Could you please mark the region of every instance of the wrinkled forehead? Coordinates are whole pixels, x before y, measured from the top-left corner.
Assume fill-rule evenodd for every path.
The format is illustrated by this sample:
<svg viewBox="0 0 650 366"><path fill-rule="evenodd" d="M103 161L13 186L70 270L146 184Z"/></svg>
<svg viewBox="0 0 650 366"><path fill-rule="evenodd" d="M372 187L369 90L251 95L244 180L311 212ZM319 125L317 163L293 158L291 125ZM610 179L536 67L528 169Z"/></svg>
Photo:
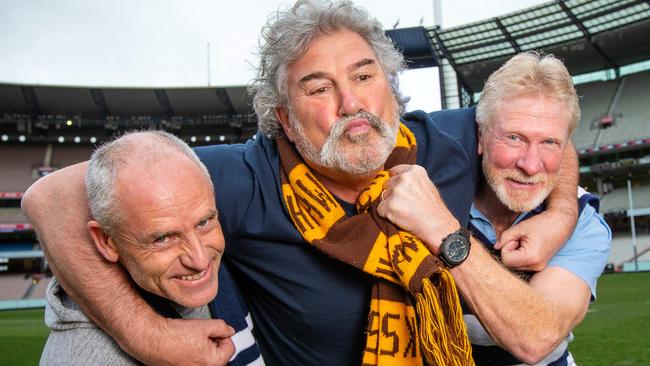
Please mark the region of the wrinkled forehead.
<svg viewBox="0 0 650 366"><path fill-rule="evenodd" d="M317 76L332 72L335 68L346 71L358 64L361 66L368 64L373 64L381 66L374 51L369 43L360 34L344 29L331 33L322 33L310 41L309 45L301 55L287 65L287 70L291 81L296 82L312 74Z"/></svg>
<svg viewBox="0 0 650 366"><path fill-rule="evenodd" d="M535 127L552 126L568 133L570 126L571 114L568 103L564 99L548 96L541 93L534 93L532 94L518 94L504 97L499 99L496 106L491 109L490 118L488 123L490 127L506 127L510 128L517 127Z"/></svg>
<svg viewBox="0 0 650 366"><path fill-rule="evenodd" d="M160 209L176 203L195 202L204 202L214 207L214 198L213 187L210 181L199 167L190 160L183 156L171 157L165 161L150 161L145 164L132 164L120 171L116 183L116 193L118 204L124 216L133 215L141 216L142 211ZM129 216L123 218L129 221Z"/></svg>

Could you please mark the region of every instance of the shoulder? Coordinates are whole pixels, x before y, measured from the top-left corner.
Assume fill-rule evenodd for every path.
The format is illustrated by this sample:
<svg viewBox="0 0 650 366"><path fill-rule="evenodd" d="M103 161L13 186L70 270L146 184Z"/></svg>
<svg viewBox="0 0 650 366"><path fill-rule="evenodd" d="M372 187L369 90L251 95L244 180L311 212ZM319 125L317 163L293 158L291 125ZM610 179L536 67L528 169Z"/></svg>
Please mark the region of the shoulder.
<svg viewBox="0 0 650 366"><path fill-rule="evenodd" d="M278 182L274 186L273 182L279 181L278 169L279 165L274 141L266 138L258 133L256 140L250 140L244 144L224 145L216 145L196 148L195 151L210 173L215 192L221 223L227 239L237 230L242 219L246 214L253 200L259 199L260 189L270 189L276 186L280 187Z"/></svg>
<svg viewBox="0 0 650 366"><path fill-rule="evenodd" d="M65 307L57 309L59 316L54 323L47 323L51 330L40 358L40 365L139 365L139 363L123 351L112 338L85 317L81 311Z"/></svg>
<svg viewBox="0 0 650 366"><path fill-rule="evenodd" d="M447 109L429 113L419 110L406 113L403 117L409 127L412 125L423 125L428 127L432 126L454 137L462 137L468 132L473 134L476 129L475 116L475 107L470 108L456 109Z"/></svg>
<svg viewBox="0 0 650 366"><path fill-rule="evenodd" d="M47 304L45 318L46 325L52 329L42 352L40 363L44 365L138 365L139 363L126 354L108 335L99 328L82 312L78 306L63 290L55 277L48 286L47 293Z"/></svg>
<svg viewBox="0 0 650 366"><path fill-rule="evenodd" d="M98 328L78 328L59 331L51 331L41 355L40 364L43 365L139 365L141 364L124 352L108 335Z"/></svg>
<svg viewBox="0 0 650 366"><path fill-rule="evenodd" d="M608 256L611 243L611 231L608 225L596 209L598 201L597 197L591 195L590 202L583 201L580 208L580 212L576 226L571 236L552 260L556 257L567 256L574 256L591 254L601 256ZM582 195L581 200L586 197ZM577 259L585 259L583 257Z"/></svg>
<svg viewBox="0 0 650 366"><path fill-rule="evenodd" d="M417 163L426 169L432 181L440 192L448 207L461 223L466 224L470 205L478 180L478 156L476 152L477 144L473 109L463 109L459 110L447 110L431 113L416 111L405 114L402 119L404 123L415 135L417 143Z"/></svg>
<svg viewBox="0 0 650 366"><path fill-rule="evenodd" d="M48 285L46 292L47 305L45 311L45 324L53 330L63 330L71 328L84 328L82 327L92 328L96 327L88 317L82 312L80 308L67 294L63 289L57 279L53 278Z"/></svg>
<svg viewBox="0 0 650 366"><path fill-rule="evenodd" d="M562 267L578 276L589 285L594 300L596 296L596 281L603 271L610 253L611 243L611 230L601 215L597 213L595 208L590 205L585 205L581 212L575 229L568 241L564 245L549 262L549 266L557 266Z"/></svg>
<svg viewBox="0 0 650 366"><path fill-rule="evenodd" d="M577 223L572 235L559 253L563 250L567 251L576 249L584 246L589 251L608 251L611 243L611 231L604 219L598 212L599 206L599 198L581 188L578 191L579 216Z"/></svg>
<svg viewBox="0 0 650 366"><path fill-rule="evenodd" d="M588 245L594 250L607 250L608 252L611 242L611 230L603 217L599 214L591 202L590 204L585 204L580 213L576 227L570 240L576 238L581 238L588 237L595 240Z"/></svg>

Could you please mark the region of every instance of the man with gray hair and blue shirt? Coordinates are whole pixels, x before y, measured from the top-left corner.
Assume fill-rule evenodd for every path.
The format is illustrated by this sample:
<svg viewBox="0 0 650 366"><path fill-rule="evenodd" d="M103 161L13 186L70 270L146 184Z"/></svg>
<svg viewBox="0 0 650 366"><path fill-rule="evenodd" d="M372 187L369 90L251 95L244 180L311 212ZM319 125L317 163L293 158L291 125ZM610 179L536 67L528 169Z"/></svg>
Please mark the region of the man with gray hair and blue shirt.
<svg viewBox="0 0 650 366"><path fill-rule="evenodd" d="M246 324L247 310L224 266L220 266L225 243L219 222L212 183L208 172L191 148L178 138L161 130L127 134L98 148L93 154L89 163L85 181L92 218L87 224L88 232L97 250L107 262L123 266L143 297L159 314L168 318L199 319L222 318L203 326L214 341L219 364L225 364L232 357L231 365L263 364L251 333L251 324ZM66 293L55 278L47 289L46 323L52 330L41 357L41 365L134 365L140 363L128 355L104 332L89 319ZM115 298L112 305L129 307L121 298Z"/></svg>
<svg viewBox="0 0 650 366"><path fill-rule="evenodd" d="M267 365L472 365L471 351L458 301L458 292L474 309L486 307L494 312L483 316L488 331L505 332L487 317L514 316L529 321L537 316L518 304L536 301L539 295L502 266L465 230L480 171L474 109L404 113L405 98L399 93L398 74L406 64L376 19L349 1L300 0L287 10L277 11L263 28L258 73L250 88L260 130L255 139L239 145L215 145L195 149L213 178L222 227L228 247L224 257L246 299L255 324L256 336ZM81 164L50 174L27 191L22 205L39 234L50 262L63 287L124 350L149 364L209 364L215 361L214 346L199 327L162 320L114 268L102 265L82 234L87 204L81 195L80 178L87 167ZM576 193L577 171L575 152L565 148L567 167L548 200L547 210L521 224L528 229L519 249L504 252L504 263L519 259L519 267L541 266L570 235L577 217ZM103 287L130 303L130 308L108 306ZM493 285L484 282L496 274L503 280ZM66 197L65 210L61 210L57 197ZM540 251L540 257L526 256Z"/></svg>
<svg viewBox="0 0 650 366"><path fill-rule="evenodd" d="M478 152L482 155L482 168L487 184L480 185L470 212L470 223L474 236L497 256L508 248L498 251L492 248L506 229L544 211L544 201L557 183L562 156L580 119L578 100L570 74L561 61L550 55L544 56L531 52L515 55L489 77L482 92L476 113L479 130ZM493 304L469 304L475 315L466 314L465 318L477 365L513 365L522 362L541 365L576 365L567 345L573 338L571 331L583 320L590 302L596 298L596 282L603 270L610 251L611 231L598 212L598 199L581 189L578 194L579 219L571 237L551 259L544 270L536 272L516 272L539 295L536 302L517 303L517 294L509 294L515 307L523 307L537 316L533 321L488 315ZM546 323L546 328L536 327L535 323Z"/></svg>

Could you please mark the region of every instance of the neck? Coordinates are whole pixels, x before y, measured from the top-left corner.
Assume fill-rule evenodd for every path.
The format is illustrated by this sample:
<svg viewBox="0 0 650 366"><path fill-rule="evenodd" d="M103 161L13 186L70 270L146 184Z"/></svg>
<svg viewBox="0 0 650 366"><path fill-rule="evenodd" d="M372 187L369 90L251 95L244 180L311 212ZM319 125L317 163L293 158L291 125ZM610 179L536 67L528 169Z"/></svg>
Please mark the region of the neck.
<svg viewBox="0 0 650 366"><path fill-rule="evenodd" d="M378 172L373 172L362 175L349 175L351 174L311 166L312 170L323 185L332 194L344 201L352 204L356 203L358 197L362 190L368 187Z"/></svg>
<svg viewBox="0 0 650 366"><path fill-rule="evenodd" d="M518 213L512 211L499 200L499 199L488 184L483 184L475 197L474 202L475 207L485 215L495 229L497 240L499 239L503 231L510 227L516 218Z"/></svg>

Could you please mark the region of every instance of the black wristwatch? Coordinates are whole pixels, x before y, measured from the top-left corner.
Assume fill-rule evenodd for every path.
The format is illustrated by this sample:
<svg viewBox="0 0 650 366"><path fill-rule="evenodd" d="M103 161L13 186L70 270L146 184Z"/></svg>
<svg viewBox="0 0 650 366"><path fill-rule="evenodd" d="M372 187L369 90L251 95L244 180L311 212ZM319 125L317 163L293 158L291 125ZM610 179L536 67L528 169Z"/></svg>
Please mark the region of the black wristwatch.
<svg viewBox="0 0 650 366"><path fill-rule="evenodd" d="M440 248L440 253L439 258L447 267L452 268L464 262L469 254L471 245L470 240L470 232L462 226L461 228L445 237L442 241Z"/></svg>

